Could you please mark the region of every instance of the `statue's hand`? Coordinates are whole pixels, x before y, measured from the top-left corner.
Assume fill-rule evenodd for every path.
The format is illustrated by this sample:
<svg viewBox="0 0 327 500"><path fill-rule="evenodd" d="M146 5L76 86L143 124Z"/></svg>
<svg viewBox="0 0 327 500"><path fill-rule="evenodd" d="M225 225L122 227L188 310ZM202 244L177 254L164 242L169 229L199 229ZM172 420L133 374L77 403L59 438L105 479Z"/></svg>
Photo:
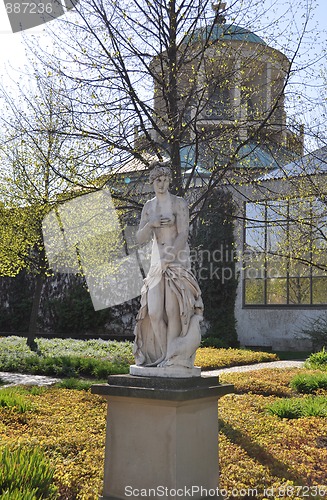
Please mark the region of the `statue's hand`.
<svg viewBox="0 0 327 500"><path fill-rule="evenodd" d="M161 227L169 227L175 224L175 217L174 215L170 216L166 216L164 215L162 216L161 217Z"/></svg>
<svg viewBox="0 0 327 500"><path fill-rule="evenodd" d="M160 215L158 216L154 216L150 219L149 223L152 228L169 227L175 224L175 216L169 217L171 216Z"/></svg>
<svg viewBox="0 0 327 500"><path fill-rule="evenodd" d="M157 228L161 227L161 221L162 217L160 214L159 216L155 215L151 217L148 223L152 228Z"/></svg>

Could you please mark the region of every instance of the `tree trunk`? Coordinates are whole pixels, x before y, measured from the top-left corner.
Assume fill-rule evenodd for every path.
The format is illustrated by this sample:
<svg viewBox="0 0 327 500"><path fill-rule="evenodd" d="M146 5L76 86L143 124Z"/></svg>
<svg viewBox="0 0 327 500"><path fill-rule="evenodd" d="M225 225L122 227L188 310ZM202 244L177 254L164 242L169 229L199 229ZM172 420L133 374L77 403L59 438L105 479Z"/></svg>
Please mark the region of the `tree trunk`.
<svg viewBox="0 0 327 500"><path fill-rule="evenodd" d="M42 274L38 274L36 277L36 282L34 294L33 299L32 308L30 317L28 333L27 338L27 344L32 351L38 351L38 346L35 340L37 333L37 322L40 303L43 288L44 278Z"/></svg>

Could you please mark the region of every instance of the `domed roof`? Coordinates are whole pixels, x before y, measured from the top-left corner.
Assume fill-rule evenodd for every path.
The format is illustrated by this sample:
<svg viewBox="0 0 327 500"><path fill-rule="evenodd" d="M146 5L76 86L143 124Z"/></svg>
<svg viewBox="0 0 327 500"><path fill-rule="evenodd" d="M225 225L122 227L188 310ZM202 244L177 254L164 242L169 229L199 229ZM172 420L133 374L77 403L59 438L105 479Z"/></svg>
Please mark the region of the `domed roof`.
<svg viewBox="0 0 327 500"><path fill-rule="evenodd" d="M263 45L267 45L265 41L260 37L254 33L245 28L232 24L219 23L211 26L205 26L198 29L189 37L186 36L186 41L192 40L195 41L207 40L209 37L209 41L214 42L221 40L232 40L245 41L254 43L258 43Z"/></svg>

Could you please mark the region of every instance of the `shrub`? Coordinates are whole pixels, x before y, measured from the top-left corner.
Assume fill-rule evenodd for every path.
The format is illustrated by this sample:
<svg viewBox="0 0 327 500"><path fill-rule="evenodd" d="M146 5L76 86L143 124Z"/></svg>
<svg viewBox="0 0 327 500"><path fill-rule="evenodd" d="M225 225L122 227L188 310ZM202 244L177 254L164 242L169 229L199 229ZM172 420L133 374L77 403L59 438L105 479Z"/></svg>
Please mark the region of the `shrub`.
<svg viewBox="0 0 327 500"><path fill-rule="evenodd" d="M71 339L38 339L39 354L32 354L26 346L25 339L16 337L0 338L0 370L7 371L73 378L80 376L104 379L111 374L123 374L128 373L129 365L133 363L132 342L105 341L93 339L86 341ZM197 350L196 363L205 370L252 363L278 360L277 355L273 353L255 352L243 349L221 348L201 348Z"/></svg>
<svg viewBox="0 0 327 500"><path fill-rule="evenodd" d="M25 448L19 447L15 449L5 447L2 451L0 458L0 488L1 498L25 500L55 498L56 489L53 484L54 469L49 464L43 453L38 447L34 448Z"/></svg>
<svg viewBox="0 0 327 500"><path fill-rule="evenodd" d="M289 419L298 418L301 416L301 410L299 400L289 399L282 399L274 402L274 403L267 407L267 413L271 415L275 415L281 418L285 418Z"/></svg>
<svg viewBox="0 0 327 500"><path fill-rule="evenodd" d="M207 336L207 337L202 338L201 343L201 347L205 347L222 348L228 348L228 346L227 342L223 339L216 337L211 336Z"/></svg>
<svg viewBox="0 0 327 500"><path fill-rule="evenodd" d="M32 408L31 403L26 400L23 395L18 393L12 388L4 388L0 390L0 407L9 408L19 413L24 413Z"/></svg>
<svg viewBox="0 0 327 500"><path fill-rule="evenodd" d="M327 316L321 316L314 320L308 320L304 327L300 330L299 335L301 337L308 338L311 340L314 350L321 349L327 345Z"/></svg>
<svg viewBox="0 0 327 500"><path fill-rule="evenodd" d="M204 370L210 370L232 366L252 364L267 361L274 361L278 360L277 355L272 353L256 352L243 349L221 349L211 348L202 348L197 351L195 360L195 364L199 366Z"/></svg>
<svg viewBox="0 0 327 500"><path fill-rule="evenodd" d="M8 360L5 368L9 371L15 371L23 373L29 373L43 375L62 377L78 377L79 375L100 378L105 378L111 374L118 374L128 373L129 365L124 362L113 362L106 360L89 357L69 356L54 356L56 357L46 356L31 355L16 361L11 365Z"/></svg>
<svg viewBox="0 0 327 500"><path fill-rule="evenodd" d="M78 276L74 277L70 276L69 285L61 290L62 294L58 297L51 296L43 303L44 311L44 315L50 322L52 331L67 335L77 334L80 335L89 332L95 332L103 331L104 325L113 319L113 314L110 308L97 311L93 307L90 295L82 279ZM47 326L46 321L44 326Z"/></svg>
<svg viewBox="0 0 327 500"><path fill-rule="evenodd" d="M313 416L318 417L327 417L327 396L319 396L313 397L311 397L284 399L278 400L267 407L268 414L277 416L280 418L294 419L304 417L309 417Z"/></svg>
<svg viewBox="0 0 327 500"><path fill-rule="evenodd" d="M63 358L77 358L103 360L110 362L116 365L122 365L126 371L126 366L133 362L132 347L131 342L106 341L93 339L87 341L72 339L38 339L39 354L32 355L30 349L26 345L26 338L14 337L0 338L0 370L25 373L56 374L62 373L63 364L68 372L65 376L74 376L74 372L73 368L69 363L65 362ZM51 359L56 357L56 363ZM54 365L58 366L55 370Z"/></svg>
<svg viewBox="0 0 327 500"><path fill-rule="evenodd" d="M311 354L307 360L306 359L305 367L308 368L314 369L327 370L327 353L324 347L320 352L315 353Z"/></svg>
<svg viewBox="0 0 327 500"><path fill-rule="evenodd" d="M294 391L290 388L290 379L298 370L293 368L287 369L276 369L266 368L268 369L252 370L249 373L239 372L222 373L219 377L220 382L225 383L230 383L234 385L235 394L259 394L265 396L290 397L295 395Z"/></svg>
<svg viewBox="0 0 327 500"><path fill-rule="evenodd" d="M24 487L24 490L18 488L14 489L7 490L3 493L1 494L0 499L3 500L36 500L41 497L37 497L37 492L38 493L36 488L30 489L26 489L28 488Z"/></svg>
<svg viewBox="0 0 327 500"><path fill-rule="evenodd" d="M315 392L321 389L327 389L327 373L301 373L294 377L290 382L290 386L297 391L304 394L310 394Z"/></svg>
<svg viewBox="0 0 327 500"><path fill-rule="evenodd" d="M237 286L237 281L235 269L234 246L234 236L233 227L234 221L233 214L235 209L231 195L220 190L212 193L203 207L199 218L191 233L191 250L196 252L197 258L192 260L193 273L198 277L205 308L205 316L210 325L208 335L224 341L226 345L219 345L219 347L237 347L236 320L234 310Z"/></svg>
<svg viewBox="0 0 327 500"><path fill-rule="evenodd" d="M65 379L60 382L56 384L55 383L56 387L61 388L76 390L89 390L90 388L95 382L94 380L83 380L75 378L67 378L69 379ZM98 383L105 383L105 381L100 381L99 379Z"/></svg>

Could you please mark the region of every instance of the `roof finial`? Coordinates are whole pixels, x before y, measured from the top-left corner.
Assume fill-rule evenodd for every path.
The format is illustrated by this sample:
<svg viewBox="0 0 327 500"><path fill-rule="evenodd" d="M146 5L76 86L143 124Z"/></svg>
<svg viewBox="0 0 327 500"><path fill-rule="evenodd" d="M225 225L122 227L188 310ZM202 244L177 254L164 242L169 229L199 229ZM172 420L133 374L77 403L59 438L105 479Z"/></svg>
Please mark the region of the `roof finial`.
<svg viewBox="0 0 327 500"><path fill-rule="evenodd" d="M218 1L218 3L212 3L212 8L215 12L215 24L224 24L226 21L224 14L224 11L225 13L227 3L225 2Z"/></svg>

